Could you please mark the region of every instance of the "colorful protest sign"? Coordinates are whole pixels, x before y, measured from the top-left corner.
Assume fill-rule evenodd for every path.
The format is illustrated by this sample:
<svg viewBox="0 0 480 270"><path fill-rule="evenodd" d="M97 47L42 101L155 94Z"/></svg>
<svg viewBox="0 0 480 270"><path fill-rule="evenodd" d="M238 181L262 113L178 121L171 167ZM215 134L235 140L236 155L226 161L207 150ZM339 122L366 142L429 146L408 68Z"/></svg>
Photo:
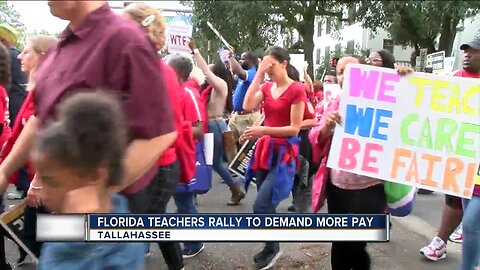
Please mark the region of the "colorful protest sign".
<svg viewBox="0 0 480 270"><path fill-rule="evenodd" d="M33 243L30 243L24 239L24 213L26 206L26 202L24 201L5 212L0 216L0 223L8 233L14 241L32 257L34 261L39 262L37 258L30 248Z"/></svg>
<svg viewBox="0 0 480 270"><path fill-rule="evenodd" d="M324 96L323 103L324 109L326 109L329 103L333 100L339 95L341 94L341 89L339 85L337 84L324 84L323 87Z"/></svg>
<svg viewBox="0 0 480 270"><path fill-rule="evenodd" d="M480 181L478 174L480 151L480 80L447 76L441 76L423 73L414 73L403 77L398 75L395 70L362 65L351 65L346 68L341 102L339 111L344 122L336 127L328 162L328 167L367 176L461 197L468 198L472 196L474 181Z"/></svg>

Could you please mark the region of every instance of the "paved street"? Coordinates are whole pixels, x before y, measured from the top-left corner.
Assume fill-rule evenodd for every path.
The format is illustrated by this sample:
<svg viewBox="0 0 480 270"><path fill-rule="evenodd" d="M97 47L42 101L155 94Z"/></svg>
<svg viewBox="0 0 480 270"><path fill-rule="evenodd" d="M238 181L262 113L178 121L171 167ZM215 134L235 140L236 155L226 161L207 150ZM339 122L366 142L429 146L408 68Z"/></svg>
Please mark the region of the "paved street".
<svg viewBox="0 0 480 270"><path fill-rule="evenodd" d="M440 222L443 199L442 194L418 195L414 215L402 219L394 218L390 243L378 243L369 245L373 263L373 270L379 270L383 269L394 270L451 270L458 269L460 256L460 245L449 243L449 254L447 259L434 263L425 261L418 251L421 247L428 243L435 234L437 226ZM252 256L262 248L262 243L207 243L204 252L194 259L186 260L186 270L242 270L253 269ZM283 244L284 253L274 270L286 269L330 269L329 262L329 253L330 245L326 243ZM207 195L199 196L199 212L208 213L241 213L250 212L256 192L252 188L241 206L227 207L228 190L225 184L220 184L218 180L214 180L214 187ZM152 246L153 255L147 259L147 269L166 269L163 259L156 246ZM18 256L17 248L7 239L8 258L12 263ZM279 212L286 212L290 201L284 201L279 208ZM37 269L31 264L16 268L19 269ZM172 213L175 209L174 205L170 204L169 209Z"/></svg>

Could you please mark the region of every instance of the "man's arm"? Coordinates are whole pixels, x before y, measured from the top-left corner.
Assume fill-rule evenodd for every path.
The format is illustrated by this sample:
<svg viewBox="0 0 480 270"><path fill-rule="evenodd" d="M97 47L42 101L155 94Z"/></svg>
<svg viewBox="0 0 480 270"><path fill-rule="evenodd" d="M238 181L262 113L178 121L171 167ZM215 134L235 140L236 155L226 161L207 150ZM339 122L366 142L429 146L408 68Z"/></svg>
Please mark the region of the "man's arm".
<svg viewBox="0 0 480 270"><path fill-rule="evenodd" d="M160 66L158 58L151 45L144 39L134 40L122 32L122 42L119 41L112 45L110 58L114 59L109 72L110 76L109 80L112 84L113 89L120 89L125 96L123 104L129 136L132 140L128 147L125 158L125 174L121 185L115 189L119 191L132 184L148 172L156 163L161 154L173 144L177 136L172 108L169 99L164 98L169 95Z"/></svg>
<svg viewBox="0 0 480 270"><path fill-rule="evenodd" d="M8 185L7 179L16 171L22 167L27 161L30 155L30 151L34 146L34 141L38 126L38 119L33 116L30 117L20 135L19 136L10 153L0 165L0 194L5 192Z"/></svg>
<svg viewBox="0 0 480 270"><path fill-rule="evenodd" d="M233 52L230 51L229 56L229 61L232 72L237 75L240 79L245 80L247 79L247 74L245 70L241 67L240 63L236 60L234 55Z"/></svg>
<svg viewBox="0 0 480 270"><path fill-rule="evenodd" d="M127 187L143 176L149 169L153 167L160 156L176 139L177 135L177 132L173 132L148 140L138 139L131 142L127 149L124 161L124 169L125 167L124 179L122 182L122 188L117 191L120 191Z"/></svg>

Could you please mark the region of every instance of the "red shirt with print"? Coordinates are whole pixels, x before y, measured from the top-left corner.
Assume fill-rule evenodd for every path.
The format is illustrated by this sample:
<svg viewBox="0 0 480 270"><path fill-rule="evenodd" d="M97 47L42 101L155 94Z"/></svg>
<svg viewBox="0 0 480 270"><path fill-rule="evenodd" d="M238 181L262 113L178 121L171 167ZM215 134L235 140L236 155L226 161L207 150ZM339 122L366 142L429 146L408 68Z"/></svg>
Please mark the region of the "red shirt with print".
<svg viewBox="0 0 480 270"><path fill-rule="evenodd" d="M200 86L196 80L194 79L190 79L184 83L183 86L186 90L191 90L191 91L194 96L197 103L197 104L198 105L192 108L187 108L190 114L196 114L197 107L198 106L200 116L201 116L200 120L197 121L203 121L203 129L204 133L208 133L208 120L207 105L208 101L204 98L202 96L200 93ZM191 103L190 105L195 105ZM188 95L189 91L187 91ZM192 98L189 99L192 100Z"/></svg>
<svg viewBox="0 0 480 270"><path fill-rule="evenodd" d="M9 107L9 101L7 93L5 88L1 86L0 87L0 124L3 125L3 130L1 135L0 136L0 147L2 147L11 135L12 130L11 130L10 126Z"/></svg>

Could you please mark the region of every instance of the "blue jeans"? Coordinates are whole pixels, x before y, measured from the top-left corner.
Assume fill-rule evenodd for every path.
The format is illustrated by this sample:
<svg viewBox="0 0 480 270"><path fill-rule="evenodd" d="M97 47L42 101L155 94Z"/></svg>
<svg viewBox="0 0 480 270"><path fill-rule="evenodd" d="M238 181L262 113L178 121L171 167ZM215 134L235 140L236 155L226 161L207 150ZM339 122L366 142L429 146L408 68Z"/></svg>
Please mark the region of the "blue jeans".
<svg viewBox="0 0 480 270"><path fill-rule="evenodd" d="M464 213L462 222L463 233L464 235L462 245L462 255L461 270L472 270L476 267L480 266L480 228L479 224L480 216L480 197L474 195L470 200L464 199L463 201Z"/></svg>
<svg viewBox="0 0 480 270"><path fill-rule="evenodd" d="M216 173L222 178L229 187L231 187L235 184L233 178L231 174L228 170L224 162L224 157L225 155L223 147L223 143L222 134L227 130L227 126L223 118L218 120L209 120L208 125L209 132L213 133L214 137L214 143L213 164L213 168Z"/></svg>
<svg viewBox="0 0 480 270"><path fill-rule="evenodd" d="M276 209L277 205L272 204L272 196L274 184L275 183L274 174L268 171L264 170L259 170L256 175L257 183L256 181L257 189L257 195L253 206L253 210L254 214L272 214L276 213ZM272 252L278 252L280 248L279 246L279 242L265 242L265 249Z"/></svg>
<svg viewBox="0 0 480 270"><path fill-rule="evenodd" d="M196 206L194 202L194 194L192 193L175 193L173 196L179 214L196 214L197 210ZM184 242L183 245L184 245L184 249L193 250L197 250L201 248L202 244L201 242Z"/></svg>

